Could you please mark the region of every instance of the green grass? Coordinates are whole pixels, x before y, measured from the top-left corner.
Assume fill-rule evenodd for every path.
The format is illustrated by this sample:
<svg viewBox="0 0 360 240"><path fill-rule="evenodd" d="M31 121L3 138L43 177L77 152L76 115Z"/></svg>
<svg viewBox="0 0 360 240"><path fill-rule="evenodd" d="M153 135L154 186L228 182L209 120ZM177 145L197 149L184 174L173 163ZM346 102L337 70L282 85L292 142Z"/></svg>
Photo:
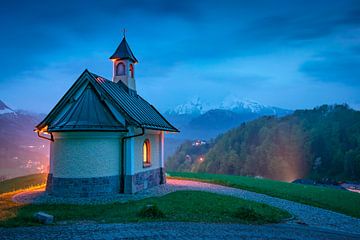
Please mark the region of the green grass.
<svg viewBox="0 0 360 240"><path fill-rule="evenodd" d="M157 198L152 198L126 203L101 204L97 205L70 205L66 204L52 205L48 204L34 205L19 205L11 201L11 194L6 194L0 195L0 226L7 227L37 225L32 216L36 211L44 211L54 216L57 222L90 220L98 222L120 222L124 223L129 222L160 221L197 222L234 223L256 224L275 223L292 216L288 212L263 204L228 196L205 192L195 191L179 191Z"/></svg>
<svg viewBox="0 0 360 240"><path fill-rule="evenodd" d="M183 178L203 181L238 188L268 195L280 198L294 201L334 211L355 217L360 218L360 194L348 191L314 186L289 183L264 179L257 179L250 177L237 176L214 174L181 172L170 172L169 175L175 178Z"/></svg>
<svg viewBox="0 0 360 240"><path fill-rule="evenodd" d="M32 175L31 175L10 179L0 182L0 194L27 188L30 187L40 185L45 183L47 178L47 174L34 174Z"/></svg>

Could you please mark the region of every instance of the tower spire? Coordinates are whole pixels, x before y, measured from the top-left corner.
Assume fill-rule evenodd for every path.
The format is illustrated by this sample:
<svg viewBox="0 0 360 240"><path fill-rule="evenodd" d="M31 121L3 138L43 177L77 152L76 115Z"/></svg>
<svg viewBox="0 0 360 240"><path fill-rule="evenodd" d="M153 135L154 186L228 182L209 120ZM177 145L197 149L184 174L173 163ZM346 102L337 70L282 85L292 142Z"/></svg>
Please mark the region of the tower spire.
<svg viewBox="0 0 360 240"><path fill-rule="evenodd" d="M120 44L117 48L114 53L110 58L111 61L112 59L113 65L113 80L114 82L118 82L120 81L124 83L128 88L136 91L135 80L134 75L135 69L134 65L138 62L131 50L126 40L126 30L124 27L123 32L123 38Z"/></svg>

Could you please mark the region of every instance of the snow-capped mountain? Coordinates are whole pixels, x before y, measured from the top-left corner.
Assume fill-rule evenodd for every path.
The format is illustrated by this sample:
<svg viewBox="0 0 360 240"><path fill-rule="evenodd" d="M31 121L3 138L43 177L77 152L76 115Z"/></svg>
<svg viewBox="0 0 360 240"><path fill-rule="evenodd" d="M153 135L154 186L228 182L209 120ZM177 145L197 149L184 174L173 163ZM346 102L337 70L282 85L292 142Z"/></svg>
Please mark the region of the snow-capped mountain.
<svg viewBox="0 0 360 240"><path fill-rule="evenodd" d="M0 115L3 114L11 113L12 114L16 114L15 111L8 107L4 102L0 100Z"/></svg>
<svg viewBox="0 0 360 240"><path fill-rule="evenodd" d="M210 105L202 101L199 97L196 97L183 104L179 105L178 105L174 108L167 111L166 112L167 115L198 115L202 114L211 109Z"/></svg>
<svg viewBox="0 0 360 240"><path fill-rule="evenodd" d="M288 114L289 114L293 111L289 110L280 108L261 104L252 100L244 99L245 100L235 97L228 97L220 104L219 109L229 110L238 113L253 113L261 115L276 115L280 116Z"/></svg>
<svg viewBox="0 0 360 240"><path fill-rule="evenodd" d="M221 103L219 107L220 109L231 110L236 112L243 111L249 111L255 113L261 112L264 109L269 108L268 106L260 104L254 101L245 99L246 100L242 100L238 98L232 97L231 98L227 98Z"/></svg>
<svg viewBox="0 0 360 240"><path fill-rule="evenodd" d="M236 113L252 113L260 115L278 115L282 116L283 115L289 114L293 111L289 110L270 106L266 105L250 100L245 99L245 100L235 97L228 97L223 100L220 104L216 105L211 105L203 101L198 97L196 97L190 101L183 104L177 106L173 109L169 110L164 113L167 115L200 115L205 113L210 110L219 109L224 110L228 110L232 111Z"/></svg>

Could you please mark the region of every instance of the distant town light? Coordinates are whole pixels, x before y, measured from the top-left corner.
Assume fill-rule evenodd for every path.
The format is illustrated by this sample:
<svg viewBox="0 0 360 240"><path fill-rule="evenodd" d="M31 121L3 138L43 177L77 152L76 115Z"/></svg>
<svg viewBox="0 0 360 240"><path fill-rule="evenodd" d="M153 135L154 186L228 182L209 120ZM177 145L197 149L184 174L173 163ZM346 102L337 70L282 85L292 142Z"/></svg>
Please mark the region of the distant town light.
<svg viewBox="0 0 360 240"><path fill-rule="evenodd" d="M203 140L195 140L192 144L192 146L198 147L199 146L207 144L207 142Z"/></svg>

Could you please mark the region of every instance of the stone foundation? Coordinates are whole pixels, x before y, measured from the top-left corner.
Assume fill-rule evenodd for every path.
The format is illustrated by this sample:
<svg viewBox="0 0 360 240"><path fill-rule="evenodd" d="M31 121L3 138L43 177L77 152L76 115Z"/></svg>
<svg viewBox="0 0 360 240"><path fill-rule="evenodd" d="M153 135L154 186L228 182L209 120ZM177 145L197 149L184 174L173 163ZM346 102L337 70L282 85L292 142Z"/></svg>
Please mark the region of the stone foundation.
<svg viewBox="0 0 360 240"><path fill-rule="evenodd" d="M115 194L119 193L119 187L120 189L119 180L119 176L98 177L92 178L55 178L52 174L48 174L48 176L46 188L46 192L54 196L63 197L94 197L107 195L111 194Z"/></svg>
<svg viewBox="0 0 360 240"><path fill-rule="evenodd" d="M120 177L118 176L87 178L59 178L55 177L51 174L48 174L46 188L46 192L54 196L61 197L94 197L114 194L118 194L120 190ZM165 169L159 168L137 173L134 175L125 175L124 193L129 194L135 193L142 190L166 183Z"/></svg>
<svg viewBox="0 0 360 240"><path fill-rule="evenodd" d="M166 182L165 170L162 168L157 168L159 169L154 169L145 171L143 172L137 173L134 175L126 175L125 178L125 187L124 192L129 194L138 192L139 191L156 186L161 184L165 184Z"/></svg>

